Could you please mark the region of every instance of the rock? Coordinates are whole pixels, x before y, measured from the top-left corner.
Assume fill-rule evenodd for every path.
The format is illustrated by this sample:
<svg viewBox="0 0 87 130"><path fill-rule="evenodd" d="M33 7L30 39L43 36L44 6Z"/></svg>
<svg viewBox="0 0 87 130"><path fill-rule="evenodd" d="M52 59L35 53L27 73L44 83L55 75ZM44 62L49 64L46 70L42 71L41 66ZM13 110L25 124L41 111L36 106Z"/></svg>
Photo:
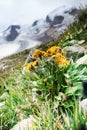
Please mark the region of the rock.
<svg viewBox="0 0 87 130"><path fill-rule="evenodd" d="M65 14L69 13L70 15L74 15L78 13L78 10L75 8L70 9L72 10L68 10L64 12Z"/></svg>
<svg viewBox="0 0 87 130"><path fill-rule="evenodd" d="M2 98L5 99L7 95L7 93L3 93L0 97L1 100Z"/></svg>
<svg viewBox="0 0 87 130"><path fill-rule="evenodd" d="M36 58L32 58L32 56L35 50L35 48L31 49L31 51L30 49L29 54L25 62L25 64L28 63L32 62L36 60ZM22 72L24 75L26 68L26 67L23 67Z"/></svg>
<svg viewBox="0 0 87 130"><path fill-rule="evenodd" d="M87 55L82 56L84 57L79 58L76 62L76 66L78 66L82 64L87 64Z"/></svg>
<svg viewBox="0 0 87 130"><path fill-rule="evenodd" d="M0 71L4 66L3 62L1 65L0 63Z"/></svg>
<svg viewBox="0 0 87 130"><path fill-rule="evenodd" d="M17 37L19 34L20 26L18 25L13 25L9 26L4 32L3 35L6 41L14 41Z"/></svg>
<svg viewBox="0 0 87 130"><path fill-rule="evenodd" d="M51 27L55 25L60 24L63 22L64 18L64 16L58 15L60 16L55 16L52 22L49 18L49 15L46 19L46 21L49 21Z"/></svg>
<svg viewBox="0 0 87 130"><path fill-rule="evenodd" d="M38 20L37 20L33 22L32 26L36 26L38 22Z"/></svg>
<svg viewBox="0 0 87 130"><path fill-rule="evenodd" d="M46 19L47 24L48 23L51 23L52 22L49 16L47 14Z"/></svg>
<svg viewBox="0 0 87 130"><path fill-rule="evenodd" d="M84 47L82 47L78 45L73 45L75 46L68 46L64 48L68 51L72 51L73 53L77 52L80 53L85 51Z"/></svg>
<svg viewBox="0 0 87 130"><path fill-rule="evenodd" d="M27 58L25 62L25 63L29 63L35 61L37 59L33 58L32 57L33 54L35 50L34 48L32 49L31 49Z"/></svg>
<svg viewBox="0 0 87 130"><path fill-rule="evenodd" d="M80 40L82 41L78 41L79 46L80 45L86 42L84 41L86 40Z"/></svg>
<svg viewBox="0 0 87 130"><path fill-rule="evenodd" d="M9 130L31 130L33 128L33 124L35 120L33 116L31 114L30 118L25 119L21 121L12 128Z"/></svg>
<svg viewBox="0 0 87 130"><path fill-rule="evenodd" d="M1 63L0 68L1 71L4 71L9 67L3 64L2 65Z"/></svg>
<svg viewBox="0 0 87 130"><path fill-rule="evenodd" d="M54 36L55 34L52 33L51 30L50 28L50 34L48 34L49 29L48 31L43 34L45 35L41 35L43 36L38 37L38 40L43 42L44 43L49 42L53 40L54 40ZM53 28L53 32L56 32L54 30ZM52 34L54 35L52 37L51 33ZM56 34L58 37L57 33Z"/></svg>
<svg viewBox="0 0 87 130"><path fill-rule="evenodd" d="M83 56L84 56L85 52L85 51L84 47L82 47L79 45L75 45L73 46L67 46L64 48L66 52L66 56L69 58L72 58L74 61Z"/></svg>
<svg viewBox="0 0 87 130"><path fill-rule="evenodd" d="M53 21L53 25L57 24L61 24L64 19L64 17L62 16L55 16Z"/></svg>
<svg viewBox="0 0 87 130"><path fill-rule="evenodd" d="M71 15L75 15L78 11L76 8L72 8L70 12L68 13Z"/></svg>
<svg viewBox="0 0 87 130"><path fill-rule="evenodd" d="M0 104L0 108L1 107L5 105L5 102L1 102Z"/></svg>
<svg viewBox="0 0 87 130"><path fill-rule="evenodd" d="M83 110L87 113L87 98L85 99L83 99L80 103L81 106Z"/></svg>
<svg viewBox="0 0 87 130"><path fill-rule="evenodd" d="M59 33L56 28L51 27L51 28L46 31L45 39L46 37L46 39L50 39L51 42L54 38L55 39L63 33L63 32L60 31Z"/></svg>

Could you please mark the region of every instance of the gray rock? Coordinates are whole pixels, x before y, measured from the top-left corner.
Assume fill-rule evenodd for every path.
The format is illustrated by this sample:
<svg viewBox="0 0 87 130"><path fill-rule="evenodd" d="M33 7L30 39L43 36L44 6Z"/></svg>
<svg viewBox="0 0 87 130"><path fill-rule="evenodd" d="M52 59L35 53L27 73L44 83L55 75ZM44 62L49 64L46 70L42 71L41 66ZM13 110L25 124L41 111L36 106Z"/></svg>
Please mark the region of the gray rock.
<svg viewBox="0 0 87 130"><path fill-rule="evenodd" d="M65 14L69 13L70 15L74 15L78 13L78 10L75 8L70 9L72 10L68 10L64 12Z"/></svg>
<svg viewBox="0 0 87 130"><path fill-rule="evenodd" d="M33 49L35 48L31 49L27 58L25 62L25 63L29 63L36 60L35 58L32 58L33 52L34 54L35 49Z"/></svg>
<svg viewBox="0 0 87 130"><path fill-rule="evenodd" d="M28 63L32 62L36 60L36 58L32 58L32 54L34 53L35 49L34 48L30 50L29 53L29 54L25 62L25 64ZM24 74L26 69L26 67L23 67L22 70L23 75Z"/></svg>
<svg viewBox="0 0 87 130"><path fill-rule="evenodd" d="M70 12L68 13L71 15L75 15L78 11L76 8L72 8Z"/></svg>
<svg viewBox="0 0 87 130"><path fill-rule="evenodd" d="M1 107L5 105L5 102L1 102L0 104L0 108Z"/></svg>
<svg viewBox="0 0 87 130"><path fill-rule="evenodd" d="M3 93L0 97L0 99L5 99L7 95L7 93Z"/></svg>
<svg viewBox="0 0 87 130"><path fill-rule="evenodd" d="M81 108L87 113L87 98L85 99L83 99L80 103Z"/></svg>
<svg viewBox="0 0 87 130"><path fill-rule="evenodd" d="M61 24L64 19L64 17L62 16L55 16L53 22L53 24Z"/></svg>
<svg viewBox="0 0 87 130"><path fill-rule="evenodd" d="M85 48L80 46L81 45L75 45L73 46L68 46L64 48L66 52L66 55L69 59L71 57L74 61L81 57L85 55Z"/></svg>
<svg viewBox="0 0 87 130"><path fill-rule="evenodd" d="M11 129L9 130L31 130L33 126L33 122L36 120L32 117L34 116L30 116L30 118L25 119L21 121L17 124Z"/></svg>
<svg viewBox="0 0 87 130"><path fill-rule="evenodd" d="M61 24L63 22L64 18L64 16L58 15L60 16L55 16L53 20L53 22L47 14L46 21L46 22L50 23L51 27L52 26L56 24Z"/></svg>
<svg viewBox="0 0 87 130"><path fill-rule="evenodd" d="M14 41L18 36L20 34L18 30L20 30L22 28L18 25L13 25L9 26L4 32L3 35L6 41Z"/></svg>
<svg viewBox="0 0 87 130"><path fill-rule="evenodd" d="M36 26L38 22L38 20L37 20L33 22L32 26Z"/></svg>
<svg viewBox="0 0 87 130"><path fill-rule="evenodd" d="M82 64L87 64L87 54L77 60L76 62L76 66L78 66Z"/></svg>
<svg viewBox="0 0 87 130"><path fill-rule="evenodd" d="M79 43L77 44L81 45L85 43L85 40L82 40L77 42Z"/></svg>
<svg viewBox="0 0 87 130"><path fill-rule="evenodd" d="M48 15L46 17L46 21L47 23L51 23L52 21Z"/></svg>

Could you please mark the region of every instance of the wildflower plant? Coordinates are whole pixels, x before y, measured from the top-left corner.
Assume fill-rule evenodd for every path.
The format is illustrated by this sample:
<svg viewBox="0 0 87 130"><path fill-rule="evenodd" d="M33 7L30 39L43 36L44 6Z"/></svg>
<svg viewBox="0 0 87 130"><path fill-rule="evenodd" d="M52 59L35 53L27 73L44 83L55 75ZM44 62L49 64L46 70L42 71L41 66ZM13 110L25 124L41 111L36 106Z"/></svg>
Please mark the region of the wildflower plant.
<svg viewBox="0 0 87 130"><path fill-rule="evenodd" d="M36 58L36 61L28 63L27 63L26 67L29 77L29 82L30 86L32 89L32 94L36 97L37 97L42 100L45 100L45 98L55 100L57 100L58 104L63 107L65 108L70 107L72 107L74 102L74 98L76 98L81 95L80 92L82 91L81 84L82 83L77 82L83 75L84 72L85 74L86 68L84 71L79 70L80 69L77 67L75 67L75 65L70 64L70 62L65 58L64 54L65 52L60 47L56 46L53 46L46 51L36 50L32 56L32 58ZM37 64L31 65L33 66L29 68L29 71L27 65L29 66L30 65L37 61ZM75 68L75 72L74 69L74 67ZM82 74L80 74L80 73L82 72ZM72 70L72 74L71 72Z"/></svg>
<svg viewBox="0 0 87 130"><path fill-rule="evenodd" d="M37 59L35 61L24 64L25 69L26 67L26 72L29 72L30 71L32 67L36 66L39 60L43 60L41 59L45 57L46 58L47 56L47 59L55 59L53 60L61 66L67 66L65 65L69 64L68 60L65 60L67 59L63 56L64 50L63 51L60 47L56 46L53 46L46 51L47 52L40 50L35 50L34 54L32 55L32 59L35 58Z"/></svg>
<svg viewBox="0 0 87 130"><path fill-rule="evenodd" d="M50 48L45 52L46 51L36 50L32 56L32 58L36 58L36 61L28 63L25 65L24 65L26 68L26 72L29 72L29 79L33 87L33 90L37 89L36 90L37 95L40 97L40 99L44 99L44 97L51 98L53 101L54 99L54 97L58 95L60 91L64 92L64 87L66 84L64 73L65 75L67 68L68 64L69 66L69 61L63 56L63 52L64 52L60 47L56 46L53 46Z"/></svg>

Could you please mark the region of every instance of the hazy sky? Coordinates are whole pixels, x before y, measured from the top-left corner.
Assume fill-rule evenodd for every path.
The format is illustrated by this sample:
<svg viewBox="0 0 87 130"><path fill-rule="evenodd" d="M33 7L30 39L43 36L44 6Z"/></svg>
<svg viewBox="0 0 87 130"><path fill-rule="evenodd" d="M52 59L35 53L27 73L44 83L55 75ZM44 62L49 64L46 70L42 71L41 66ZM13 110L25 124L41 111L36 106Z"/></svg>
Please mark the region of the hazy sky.
<svg viewBox="0 0 87 130"><path fill-rule="evenodd" d="M11 24L31 24L34 20L38 19L43 18L50 12L54 9L60 6L64 5L69 6L67 5L72 5L76 6L81 3L87 3L87 0L0 0L0 25Z"/></svg>

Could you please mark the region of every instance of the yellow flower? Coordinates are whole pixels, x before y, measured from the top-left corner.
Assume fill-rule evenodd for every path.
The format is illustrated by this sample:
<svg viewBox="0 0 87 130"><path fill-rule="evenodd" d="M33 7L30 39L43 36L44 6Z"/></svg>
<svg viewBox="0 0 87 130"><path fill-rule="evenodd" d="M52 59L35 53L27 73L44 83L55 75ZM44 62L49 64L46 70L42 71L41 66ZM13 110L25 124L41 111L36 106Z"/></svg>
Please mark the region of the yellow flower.
<svg viewBox="0 0 87 130"><path fill-rule="evenodd" d="M29 72L31 68L35 66L36 65L37 65L38 60L28 63L24 64L24 67L26 67L26 72Z"/></svg>
<svg viewBox="0 0 87 130"><path fill-rule="evenodd" d="M32 55L33 59L34 57L38 57L42 55L43 56L47 56L47 53L44 51L39 50L35 50L34 54Z"/></svg>
<svg viewBox="0 0 87 130"><path fill-rule="evenodd" d="M53 58L55 61L56 62L61 66L65 66L65 65L69 64L69 60L68 62L63 55L64 55L65 51L60 48L61 47L55 46L53 46L47 50L47 52L39 50L35 50L34 55L33 53L32 58L37 58L37 60L35 61L33 61L29 63L24 64L23 67L25 67L27 73L28 72L32 69L30 68L35 67L33 66L37 65L38 60L41 60L40 57L43 56L45 57L48 56L51 58Z"/></svg>
<svg viewBox="0 0 87 130"><path fill-rule="evenodd" d="M48 55L49 54L52 54L58 51L59 47L57 46L53 46L47 50Z"/></svg>
<svg viewBox="0 0 87 130"><path fill-rule="evenodd" d="M65 57L61 57L59 59L58 57L55 61L58 63L60 64L58 65L64 66L69 64L69 61L64 58Z"/></svg>
<svg viewBox="0 0 87 130"><path fill-rule="evenodd" d="M51 56L51 58L55 58L62 57L62 54L60 53L56 53L56 54Z"/></svg>

